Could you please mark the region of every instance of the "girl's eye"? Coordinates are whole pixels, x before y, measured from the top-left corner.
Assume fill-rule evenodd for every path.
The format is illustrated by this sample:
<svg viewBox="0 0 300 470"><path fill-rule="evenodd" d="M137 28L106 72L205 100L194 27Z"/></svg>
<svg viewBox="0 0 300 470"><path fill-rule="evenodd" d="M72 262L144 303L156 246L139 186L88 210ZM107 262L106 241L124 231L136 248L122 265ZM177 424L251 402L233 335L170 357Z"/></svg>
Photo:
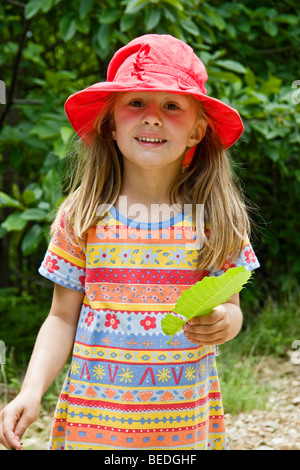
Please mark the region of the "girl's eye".
<svg viewBox="0 0 300 470"><path fill-rule="evenodd" d="M140 100L134 100L129 103L131 105L129 106L136 107L141 107L143 106L143 102Z"/></svg>
<svg viewBox="0 0 300 470"><path fill-rule="evenodd" d="M164 106L169 110L175 110L179 109L179 106L177 104L173 103L168 103Z"/></svg>

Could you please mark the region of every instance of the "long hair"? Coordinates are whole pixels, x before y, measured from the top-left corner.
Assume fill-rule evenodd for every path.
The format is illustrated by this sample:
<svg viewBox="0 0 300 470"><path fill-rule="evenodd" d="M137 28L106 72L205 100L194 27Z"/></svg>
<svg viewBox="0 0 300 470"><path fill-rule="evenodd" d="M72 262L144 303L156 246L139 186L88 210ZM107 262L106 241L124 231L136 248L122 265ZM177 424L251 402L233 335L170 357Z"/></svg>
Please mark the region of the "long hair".
<svg viewBox="0 0 300 470"><path fill-rule="evenodd" d="M201 270L220 269L229 257L233 261L241 252L243 241L246 236L250 236L250 223L242 188L234 172L230 155L223 147L209 122L209 117L198 100L196 104L201 119L207 120L207 129L203 138L196 148L191 162L188 167L184 169L173 186L170 193L170 203L192 203L193 207L200 203L204 209L204 224L197 229L202 231L200 237L204 244L200 248L197 268ZM117 98L117 93L113 93L106 100L105 107L95 123L93 133L86 138L84 143L80 138L77 146L76 155L78 160L75 174L72 178L69 195L61 206L52 225L52 234L63 213L66 215L64 222L66 235L71 241L75 239L78 245L84 250L86 233L105 215L99 212L99 206L112 205L117 201L121 189L123 162L123 158L112 136L112 132L114 124L113 117L114 104ZM209 223L209 233L204 229Z"/></svg>

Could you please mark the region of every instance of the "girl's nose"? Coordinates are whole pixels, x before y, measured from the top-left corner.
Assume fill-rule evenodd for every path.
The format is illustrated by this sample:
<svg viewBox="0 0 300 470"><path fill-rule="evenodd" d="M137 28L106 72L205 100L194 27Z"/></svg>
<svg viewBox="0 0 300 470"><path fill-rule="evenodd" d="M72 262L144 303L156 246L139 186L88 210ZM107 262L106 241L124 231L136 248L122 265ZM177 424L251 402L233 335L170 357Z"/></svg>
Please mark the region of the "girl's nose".
<svg viewBox="0 0 300 470"><path fill-rule="evenodd" d="M151 126L156 126L160 127L162 124L162 118L161 120L159 109L155 106L147 106L145 113L143 117L143 124Z"/></svg>

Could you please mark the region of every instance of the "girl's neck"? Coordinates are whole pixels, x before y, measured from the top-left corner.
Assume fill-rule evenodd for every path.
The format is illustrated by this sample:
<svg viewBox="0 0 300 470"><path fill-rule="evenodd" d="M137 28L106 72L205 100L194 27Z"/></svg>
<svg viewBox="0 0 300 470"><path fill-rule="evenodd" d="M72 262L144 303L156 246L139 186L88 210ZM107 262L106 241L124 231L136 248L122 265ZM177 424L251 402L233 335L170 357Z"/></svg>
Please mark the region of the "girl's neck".
<svg viewBox="0 0 300 470"><path fill-rule="evenodd" d="M157 222L168 219L170 214L170 206L172 209L171 217L174 216L174 210L180 212L181 208L170 204L170 192L175 179L173 174L171 175L163 171L159 171L152 172L148 170L144 172L143 170L126 172L124 167L122 186L119 197L115 204L116 209L123 215L141 222Z"/></svg>
<svg viewBox="0 0 300 470"><path fill-rule="evenodd" d="M133 167L127 169L125 165L122 178L122 183L120 195L127 197L128 204L134 204L138 203L143 204L147 207L149 207L153 204L170 204L169 198L171 189L178 176L178 169L173 170L172 172L164 171L164 169L152 171Z"/></svg>

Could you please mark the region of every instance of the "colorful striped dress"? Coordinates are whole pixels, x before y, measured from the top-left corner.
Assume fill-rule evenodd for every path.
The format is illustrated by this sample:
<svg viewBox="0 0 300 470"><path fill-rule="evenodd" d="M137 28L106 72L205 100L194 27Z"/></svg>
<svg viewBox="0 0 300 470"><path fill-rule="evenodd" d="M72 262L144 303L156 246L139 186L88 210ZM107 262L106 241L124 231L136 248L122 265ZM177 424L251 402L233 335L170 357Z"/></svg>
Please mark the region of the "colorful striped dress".
<svg viewBox="0 0 300 470"><path fill-rule="evenodd" d="M122 450L161 449L178 450L227 449L228 447L214 346L201 346L188 342L183 333L176 334L170 345L166 344L169 339L161 330L161 319L173 309L177 299L183 291L207 275L219 275L231 266L245 265L248 270L256 269L259 265L249 241L245 241L241 256L235 262L229 261L220 272L196 272L197 246L191 218L182 213L160 223L139 223L122 216L113 206L101 221L87 233L86 248L84 252L66 240L63 220L58 226L39 270L40 274L54 282L85 294L78 323L71 363L55 411L49 447L54 450Z"/></svg>

